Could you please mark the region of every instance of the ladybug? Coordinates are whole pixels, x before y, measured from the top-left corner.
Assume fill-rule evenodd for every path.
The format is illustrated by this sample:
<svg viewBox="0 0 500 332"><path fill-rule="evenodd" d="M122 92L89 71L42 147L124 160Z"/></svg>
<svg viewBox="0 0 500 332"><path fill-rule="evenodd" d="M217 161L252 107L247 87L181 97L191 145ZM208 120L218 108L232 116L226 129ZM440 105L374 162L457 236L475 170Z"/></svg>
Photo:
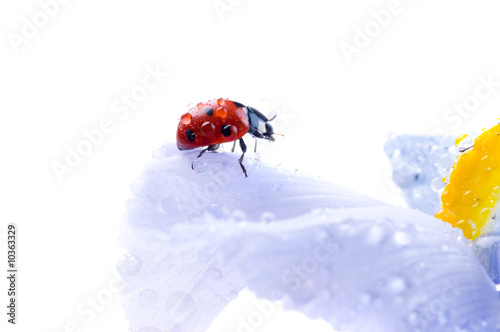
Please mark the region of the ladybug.
<svg viewBox="0 0 500 332"><path fill-rule="evenodd" d="M206 151L214 151L218 149L221 144L238 140L241 149L243 153L238 161L246 178L247 172L242 162L246 151L247 147L242 137L247 133L256 138L265 139L271 141L275 141L272 124L268 123L275 118L269 119L255 108L224 98L220 98L199 103L181 116L177 131L177 146L179 150L186 150L201 147L207 147L198 154L197 158L201 157Z"/></svg>

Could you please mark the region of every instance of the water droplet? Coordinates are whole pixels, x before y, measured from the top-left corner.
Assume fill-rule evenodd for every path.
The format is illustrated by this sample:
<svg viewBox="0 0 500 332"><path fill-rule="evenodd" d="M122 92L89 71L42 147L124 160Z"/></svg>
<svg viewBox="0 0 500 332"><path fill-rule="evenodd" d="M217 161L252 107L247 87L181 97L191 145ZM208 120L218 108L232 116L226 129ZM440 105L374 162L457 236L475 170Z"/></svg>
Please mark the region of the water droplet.
<svg viewBox="0 0 500 332"><path fill-rule="evenodd" d="M277 301L282 299L284 295L284 293L280 290L279 290L276 289L271 292L270 300L273 301Z"/></svg>
<svg viewBox="0 0 500 332"><path fill-rule="evenodd" d="M216 116L221 118L225 118L227 115L227 110L225 108L221 107L217 109L215 113Z"/></svg>
<svg viewBox="0 0 500 332"><path fill-rule="evenodd" d="M267 212L267 211L263 213L262 214L260 218L260 222L265 223L270 223L275 220L275 215L271 212Z"/></svg>
<svg viewBox="0 0 500 332"><path fill-rule="evenodd" d="M441 195L441 200L445 205L449 205L453 203L455 201L456 197L453 193L453 192L448 191L445 189Z"/></svg>
<svg viewBox="0 0 500 332"><path fill-rule="evenodd" d="M132 184L131 189L134 194L139 195L142 193L145 183L145 181L141 179L136 181Z"/></svg>
<svg viewBox="0 0 500 332"><path fill-rule="evenodd" d="M203 136L208 137L210 137L214 135L215 133L215 125L212 123L207 121L201 125L200 130Z"/></svg>
<svg viewBox="0 0 500 332"><path fill-rule="evenodd" d="M247 218L246 213L244 211L240 210L234 210L232 214L232 219L237 222L241 222L246 220Z"/></svg>
<svg viewBox="0 0 500 332"><path fill-rule="evenodd" d="M458 136L458 137L455 142L456 147L458 148L459 152L464 152L474 146L474 139L470 136L465 134Z"/></svg>
<svg viewBox="0 0 500 332"><path fill-rule="evenodd" d="M138 257L132 254L127 253L120 257L117 263L117 269L120 274L129 276L138 273L142 266L142 260Z"/></svg>
<svg viewBox="0 0 500 332"><path fill-rule="evenodd" d="M208 165L208 164L206 160L202 158L198 158L193 161L193 168L196 172L201 173L205 171Z"/></svg>
<svg viewBox="0 0 500 332"><path fill-rule="evenodd" d="M385 232L383 227L379 225L373 225L369 230L367 236L367 243L372 244L378 244L382 242L385 236Z"/></svg>
<svg viewBox="0 0 500 332"><path fill-rule="evenodd" d="M222 279L223 276L220 270L216 268L211 268L204 272L203 278L210 280L218 280Z"/></svg>
<svg viewBox="0 0 500 332"><path fill-rule="evenodd" d="M171 313L176 311L181 312L187 311L187 310L192 308L193 307L195 303L193 298L189 294L185 292L179 291L180 292L175 292L170 295L167 299L166 304L166 308L167 312Z"/></svg>
<svg viewBox="0 0 500 332"><path fill-rule="evenodd" d="M230 300L234 300L237 299L238 295L238 292L234 291L230 291L228 295L228 297Z"/></svg>
<svg viewBox="0 0 500 332"><path fill-rule="evenodd" d="M492 194L495 199L496 199L500 198L500 186L497 186L492 189Z"/></svg>
<svg viewBox="0 0 500 332"><path fill-rule="evenodd" d="M394 234L394 241L397 245L401 246L404 246L409 245L412 241L411 235L405 232L400 231L396 231Z"/></svg>
<svg viewBox="0 0 500 332"><path fill-rule="evenodd" d="M388 284L389 290L396 294L401 292L406 289L406 285L404 279L400 278L395 278L391 280L390 280Z"/></svg>
<svg viewBox="0 0 500 332"><path fill-rule="evenodd" d="M464 139L468 137L468 135L467 134L463 134L461 135L460 135L456 138L455 143L456 146L458 146L460 142Z"/></svg>
<svg viewBox="0 0 500 332"><path fill-rule="evenodd" d="M463 196L463 200L464 204L470 207L473 207L477 206L479 201L479 197L476 192L472 191L466 191Z"/></svg>
<svg viewBox="0 0 500 332"><path fill-rule="evenodd" d="M192 117L190 113L186 113L181 116L181 121L186 125L190 124L192 119Z"/></svg>
<svg viewBox="0 0 500 332"><path fill-rule="evenodd" d="M444 183L443 182L439 177L435 177L431 182L430 186L432 190L436 192L440 192L444 187Z"/></svg>
<svg viewBox="0 0 500 332"><path fill-rule="evenodd" d="M494 166L494 160L489 156L487 155L482 158L481 159L479 163L480 167L487 171L491 170Z"/></svg>
<svg viewBox="0 0 500 332"><path fill-rule="evenodd" d="M236 125L232 125L234 126L231 126L231 131L233 136L234 135L236 136L238 133L238 127Z"/></svg>
<svg viewBox="0 0 500 332"><path fill-rule="evenodd" d="M223 106L225 104L225 100L223 98L219 98L217 101L217 103L219 106Z"/></svg>
<svg viewBox="0 0 500 332"><path fill-rule="evenodd" d="M281 191L281 190L284 186L284 183L282 182L275 182L274 184L274 188L276 192Z"/></svg>
<svg viewBox="0 0 500 332"><path fill-rule="evenodd" d="M467 220L459 220L456 225L456 226L460 228L463 232L464 237L468 238L470 239L475 233L476 226L475 225L471 220L465 221Z"/></svg>
<svg viewBox="0 0 500 332"><path fill-rule="evenodd" d="M203 108L204 104L201 102L200 101L197 105L197 108L201 110Z"/></svg>
<svg viewBox="0 0 500 332"><path fill-rule="evenodd" d="M489 219L490 215L492 211L492 209L490 208L483 208L480 212L480 216L481 220L485 220Z"/></svg>

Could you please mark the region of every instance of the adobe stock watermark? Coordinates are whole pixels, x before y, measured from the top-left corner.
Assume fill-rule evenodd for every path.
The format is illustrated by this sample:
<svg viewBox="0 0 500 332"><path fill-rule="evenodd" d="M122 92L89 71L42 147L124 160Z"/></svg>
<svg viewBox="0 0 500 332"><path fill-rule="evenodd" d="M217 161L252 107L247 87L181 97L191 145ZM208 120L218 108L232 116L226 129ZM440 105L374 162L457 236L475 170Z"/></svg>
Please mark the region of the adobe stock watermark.
<svg viewBox="0 0 500 332"><path fill-rule="evenodd" d="M120 291L122 290L123 286L120 282L120 276L117 271L112 270L113 277L107 282L105 287L88 296L76 306L75 311L76 317L71 320L66 322L64 326L63 332L80 332L84 331L86 327L94 321L100 313L104 312L109 305L117 298Z"/></svg>
<svg viewBox="0 0 500 332"><path fill-rule="evenodd" d="M225 20L225 16L228 12L232 12L243 3L243 0L214 0L212 4L212 5L220 20L223 21Z"/></svg>
<svg viewBox="0 0 500 332"><path fill-rule="evenodd" d="M348 64L352 62L352 57L361 53L363 49L367 48L371 44L372 40L380 35L382 31L390 25L394 17L402 13L404 8L400 0L390 0L385 8L377 11L373 9L370 13L370 18L361 29L358 25L354 27L354 35L351 42L342 41L339 46Z"/></svg>
<svg viewBox="0 0 500 332"><path fill-rule="evenodd" d="M456 300L460 295L460 292L458 288L458 281L456 278L453 283L448 279L443 282L441 293L437 297L426 303L418 307L417 310L408 317L408 321L411 326L421 331L427 330L430 324L439 319L446 319L446 311L448 311Z"/></svg>
<svg viewBox="0 0 500 332"><path fill-rule="evenodd" d="M497 91L500 86L500 82L493 78L493 74L490 74L486 76L480 74L477 79L479 82L471 92L461 100L455 103L444 111L442 117L443 121L453 129L458 129L462 125L463 121L468 119L472 114L478 111L481 102L485 101L492 97ZM435 130L435 134L444 134L444 130L440 128Z"/></svg>
<svg viewBox="0 0 500 332"><path fill-rule="evenodd" d="M282 274L282 281L285 287L295 291L304 284L319 267L321 262L328 260L330 256L337 254L339 251L339 245L328 239L324 239L315 247L311 255L304 257L300 263L293 265ZM272 302L282 298L283 292L277 289L271 292L271 300L261 299L254 301L254 310L244 317L238 317L238 325L235 332L254 332L264 324L266 320L271 317L276 310L276 304Z"/></svg>
<svg viewBox="0 0 500 332"><path fill-rule="evenodd" d="M59 14L61 7L70 2L70 0L39 0L38 2L39 8L29 17L24 16L20 19L22 23L19 32L7 32L7 37L15 53L19 53L21 46L27 44L38 35L40 31L46 27L50 22L53 19Z"/></svg>
<svg viewBox="0 0 500 332"><path fill-rule="evenodd" d="M82 130L80 140L74 146L66 145L66 155L63 161L52 161L51 166L58 180L62 182L65 175L73 172L77 167L81 165L84 159L92 154L95 148L102 144L106 136L112 133L115 129L117 122L108 117L103 117L94 128ZM122 121L128 118L133 110L139 107L153 90L157 89L164 81L168 74L161 69L159 64L154 68L148 65L144 68L146 73L140 83L132 87L129 92L123 93L112 102L110 106L111 111L117 114L118 118Z"/></svg>

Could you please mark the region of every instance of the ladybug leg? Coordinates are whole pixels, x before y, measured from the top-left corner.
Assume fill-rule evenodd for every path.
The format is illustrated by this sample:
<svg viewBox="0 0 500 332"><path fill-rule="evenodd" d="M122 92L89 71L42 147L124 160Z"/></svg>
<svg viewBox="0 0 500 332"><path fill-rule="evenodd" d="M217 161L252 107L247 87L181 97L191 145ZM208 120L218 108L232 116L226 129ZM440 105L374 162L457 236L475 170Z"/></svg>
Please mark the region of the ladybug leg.
<svg viewBox="0 0 500 332"><path fill-rule="evenodd" d="M231 151L233 153L235 149L236 143L236 141L234 141Z"/></svg>
<svg viewBox="0 0 500 332"><path fill-rule="evenodd" d="M207 148L203 149L195 159L195 160L199 158L207 151L214 151L218 149L220 145L221 144L215 144L213 145L209 145ZM192 168L194 171L194 160L192 163Z"/></svg>
<svg viewBox="0 0 500 332"><path fill-rule="evenodd" d="M258 152L257 151L257 142L258 144L257 138L255 138L254 153Z"/></svg>
<svg viewBox="0 0 500 332"><path fill-rule="evenodd" d="M240 160L238 160L243 172L244 172L246 178L247 176L248 178L246 170L243 164L242 163L246 150L247 152L247 147L243 139L241 137L239 140L240 147L243 153L239 159Z"/></svg>

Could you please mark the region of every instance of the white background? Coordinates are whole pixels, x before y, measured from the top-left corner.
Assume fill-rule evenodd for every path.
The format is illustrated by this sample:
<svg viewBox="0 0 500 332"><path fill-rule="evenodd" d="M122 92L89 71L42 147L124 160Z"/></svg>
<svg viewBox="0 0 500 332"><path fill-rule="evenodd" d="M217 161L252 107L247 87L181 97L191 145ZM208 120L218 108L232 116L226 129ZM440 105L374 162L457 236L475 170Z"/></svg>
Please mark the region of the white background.
<svg viewBox="0 0 500 332"><path fill-rule="evenodd" d="M18 325L13 327L6 323L7 280L0 282L1 329L24 331L62 332L74 322L83 331L128 331L120 306L119 296L115 294L91 316L78 314L78 308L89 309L88 300L115 288L114 266L122 251L116 246L118 227L131 183L151 157L151 152L163 143L174 139L177 120L190 103L224 96L243 102L264 98L276 104L284 118L275 120L286 135L261 151L262 159L317 174L344 186L396 204L404 204L387 177L390 168L382 148L389 132L423 134L438 132L455 135L493 126L499 116L500 87L494 87L486 97L479 76L500 82L499 5L497 1L423 0L379 1L211 0L171 1L90 0L56 1L3 1L0 7L1 49L0 74L0 140L1 144L0 187L1 267L6 270L5 235L8 222L18 225ZM98 128L102 119L111 119L114 129L59 181L52 166L55 161L64 165L68 147L75 149L85 138L83 132ZM138 90L148 73L146 67L170 74L127 114L114 112L123 95ZM327 332L330 328L318 322L312 323L298 313L276 313L255 331L314 329ZM229 322L252 311L252 300L245 295L217 319L210 331L232 331ZM396 7L381 27L372 14ZM453 113L453 106L465 102L473 103L463 113ZM341 45L359 46L356 53L346 57ZM42 4L49 3L52 16L43 13ZM223 12L215 10L214 3L230 6ZM477 88L482 94L478 105L473 105ZM358 31L367 28L372 36L363 38ZM26 26L35 23L35 31Z"/></svg>

